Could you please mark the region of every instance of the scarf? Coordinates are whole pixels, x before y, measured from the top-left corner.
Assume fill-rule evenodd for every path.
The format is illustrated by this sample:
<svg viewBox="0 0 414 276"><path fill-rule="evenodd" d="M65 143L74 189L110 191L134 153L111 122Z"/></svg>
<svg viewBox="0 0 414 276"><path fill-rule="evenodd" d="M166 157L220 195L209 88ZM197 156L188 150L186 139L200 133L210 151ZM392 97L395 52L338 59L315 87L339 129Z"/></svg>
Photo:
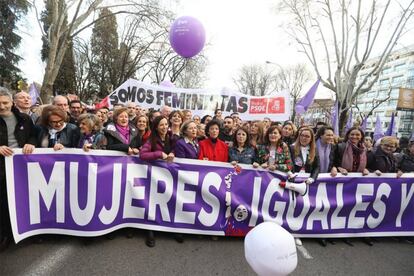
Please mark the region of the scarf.
<svg viewBox="0 0 414 276"><path fill-rule="evenodd" d="M115 126L118 132L119 133L123 143L126 144L130 145L130 138L129 125L125 127L123 127L117 124L115 124Z"/></svg>
<svg viewBox="0 0 414 276"><path fill-rule="evenodd" d="M77 148L81 148L85 145L83 144L93 144L95 138L95 134L93 133L89 133L91 134L84 135L80 138L79 145L80 146Z"/></svg>
<svg viewBox="0 0 414 276"><path fill-rule="evenodd" d="M58 141L60 134L61 131L65 128L67 124L65 122L62 127L58 130L57 130L53 128L49 128L48 130L49 138L48 147L53 147Z"/></svg>
<svg viewBox="0 0 414 276"><path fill-rule="evenodd" d="M344 152L342 159L342 167L344 168L349 172L363 172L363 171L366 167L367 162L366 149L362 142L357 144L359 145L354 145L349 140L346 144Z"/></svg>
<svg viewBox="0 0 414 276"><path fill-rule="evenodd" d="M320 172L323 173L327 173L329 168L330 156L330 154L332 146L331 144L327 144L323 143L319 138L316 142L318 153L320 164Z"/></svg>

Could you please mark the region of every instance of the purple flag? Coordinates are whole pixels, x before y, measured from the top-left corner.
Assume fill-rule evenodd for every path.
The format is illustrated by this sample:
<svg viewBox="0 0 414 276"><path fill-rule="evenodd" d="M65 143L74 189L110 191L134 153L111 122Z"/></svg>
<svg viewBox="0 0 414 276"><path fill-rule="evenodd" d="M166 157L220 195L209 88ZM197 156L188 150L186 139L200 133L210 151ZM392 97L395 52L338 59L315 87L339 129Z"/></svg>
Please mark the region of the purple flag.
<svg viewBox="0 0 414 276"><path fill-rule="evenodd" d="M379 115L377 115L376 120L375 128L373 138L374 136L374 140L377 141L381 138L385 136L384 135L382 128L382 125Z"/></svg>
<svg viewBox="0 0 414 276"><path fill-rule="evenodd" d="M352 117L352 109L351 109L349 114L345 129L345 134L351 127L352 129L353 124L352 123L353 118Z"/></svg>
<svg viewBox="0 0 414 276"><path fill-rule="evenodd" d="M362 121L361 125L361 129L365 132L367 127L367 116L365 116Z"/></svg>
<svg viewBox="0 0 414 276"><path fill-rule="evenodd" d="M37 99L40 95L36 86L34 82L30 85L29 89L29 93L28 93L31 97L31 105L35 105L37 101Z"/></svg>
<svg viewBox="0 0 414 276"><path fill-rule="evenodd" d="M338 117L339 108L338 107L338 102L335 102L334 107L333 105L332 116L332 126L334 130L334 134L337 135L339 135Z"/></svg>
<svg viewBox="0 0 414 276"><path fill-rule="evenodd" d="M302 114L306 112L309 107L313 102L315 96L320 80L318 79L315 83L309 90L304 97L300 99L297 103L295 107L295 110L297 114Z"/></svg>
<svg viewBox="0 0 414 276"><path fill-rule="evenodd" d="M395 114L393 111L389 126L388 127L385 133L385 136L395 136L396 132L395 134Z"/></svg>

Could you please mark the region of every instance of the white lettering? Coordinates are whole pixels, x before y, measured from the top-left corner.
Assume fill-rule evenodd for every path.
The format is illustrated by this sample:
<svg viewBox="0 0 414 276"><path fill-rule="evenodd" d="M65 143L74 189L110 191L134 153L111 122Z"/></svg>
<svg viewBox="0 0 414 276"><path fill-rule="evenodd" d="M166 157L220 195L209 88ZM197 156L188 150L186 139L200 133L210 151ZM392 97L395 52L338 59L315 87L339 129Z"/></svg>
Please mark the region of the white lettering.
<svg viewBox="0 0 414 276"><path fill-rule="evenodd" d="M122 164L117 163L113 163L113 181L112 186L113 184L112 191L111 207L112 208L108 209L104 206L102 208L99 214L99 218L102 223L107 225L112 223L115 219L118 213L120 205L121 182L122 172ZM130 189L128 184L127 186L126 184L126 191ZM130 203L132 199L128 202ZM125 201L126 203L126 199L125 197ZM124 214L125 216L125 211Z"/></svg>
<svg viewBox="0 0 414 276"><path fill-rule="evenodd" d="M360 229L364 227L364 217L356 217L356 213L359 211L365 211L369 204L368 202L363 202L362 199L363 196L372 196L373 194L373 184L357 184L357 188L355 198L356 196L356 201L355 205L349 215L348 224L348 228L356 229Z"/></svg>
<svg viewBox="0 0 414 276"><path fill-rule="evenodd" d="M204 201L211 207L211 213L202 208L199 214L198 218L201 223L205 226L209 227L214 225L218 219L220 208L220 202L218 198L210 192L210 187L212 186L218 191L222 182L221 178L218 174L213 172L209 172L205 177L202 184L202 197Z"/></svg>
<svg viewBox="0 0 414 276"><path fill-rule="evenodd" d="M171 221L168 207L167 203L168 203L172 196L173 190L173 179L171 173L167 169L158 167L152 167L151 172L151 178L149 204L148 216L148 220L152 220L155 221L157 205L159 206L161 214L162 220L169 222ZM165 186L165 192L158 192L158 182L164 182Z"/></svg>
<svg viewBox="0 0 414 276"><path fill-rule="evenodd" d="M282 226L283 220L283 214L286 207L286 202L280 201L276 201L273 210L274 211L276 212L276 216L274 218L270 216L269 209L270 202L272 197L276 192L280 194L282 197L284 190L284 189L279 186L280 179L272 179L267 188L263 199L262 212L263 220L266 221L272 221L277 223Z"/></svg>
<svg viewBox="0 0 414 276"><path fill-rule="evenodd" d="M328 213L330 209L330 205L327 193L326 187L326 183L319 183L317 190L317 192L315 198L315 208L312 212L308 218L307 223L307 227L306 225L307 230L311 230L315 221L320 221L322 226L322 229L328 229L328 224L327 219Z"/></svg>
<svg viewBox="0 0 414 276"><path fill-rule="evenodd" d="M144 219L145 208L132 206L132 200L134 199L143 200L145 197L145 186L134 186L135 178L147 178L147 173L148 167L147 165L133 164L127 164L127 172L125 192L124 203L124 207L123 218L133 218Z"/></svg>
<svg viewBox="0 0 414 276"><path fill-rule="evenodd" d="M387 184L386 183L382 183L378 188L375 200L373 204L373 209L378 213L378 217L376 218L371 214L368 216L367 221L367 226L372 229L372 228L376 228L383 220L385 216L386 211L386 207L385 203L381 200L382 196L389 197L391 191L391 187Z"/></svg>
<svg viewBox="0 0 414 276"><path fill-rule="evenodd" d="M47 182L38 162L30 162L27 164L28 168L28 176L29 198L30 224L36 224L40 223L40 195L42 198L49 212L54 197L56 200L56 221L59 223L64 223L65 217L65 166L65 162L55 162L50 177L49 182Z"/></svg>
<svg viewBox="0 0 414 276"><path fill-rule="evenodd" d="M78 168L79 164L76 162L70 162L70 209L73 219L75 223L81 226L87 225L91 220L94 214L96 203L96 193L97 171L97 163L90 163L88 164L87 199L86 205L83 210L79 207L78 182Z"/></svg>
<svg viewBox="0 0 414 276"><path fill-rule="evenodd" d="M176 202L175 215L174 222L180 223L195 224L195 212L185 211L183 209L184 204L187 203L195 204L196 195L195 191L185 191L185 185L187 184L197 186L199 178L199 173L192 171L178 171L178 178L176 198Z"/></svg>
<svg viewBox="0 0 414 276"><path fill-rule="evenodd" d="M402 183L401 186L401 199L400 210L397 216L396 221L396 227L400 227L402 226L401 219L402 221L402 216L404 213L410 201L413 196L414 192L414 185L411 185L411 186L409 191L407 195L407 185L406 183Z"/></svg>

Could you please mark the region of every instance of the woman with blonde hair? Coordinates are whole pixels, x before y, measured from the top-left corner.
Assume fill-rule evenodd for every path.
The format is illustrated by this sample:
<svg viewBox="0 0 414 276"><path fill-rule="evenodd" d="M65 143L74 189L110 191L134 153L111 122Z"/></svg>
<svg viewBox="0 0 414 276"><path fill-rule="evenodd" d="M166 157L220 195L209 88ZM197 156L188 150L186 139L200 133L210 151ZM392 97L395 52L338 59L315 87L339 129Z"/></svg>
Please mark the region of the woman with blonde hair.
<svg viewBox="0 0 414 276"><path fill-rule="evenodd" d="M381 139L380 144L375 151L370 152L368 155L367 167L371 172L375 172L378 176L384 173L397 173L397 177L401 176L402 172L398 169L396 160L394 156L394 153L398 147L398 138L390 136L386 136Z"/></svg>
<svg viewBox="0 0 414 276"><path fill-rule="evenodd" d="M80 132L81 134L78 147L83 149L84 151L88 151L91 149L105 149L107 142L106 138L102 130L102 121L97 115L93 114L81 114L78 119Z"/></svg>
<svg viewBox="0 0 414 276"><path fill-rule="evenodd" d="M296 137L297 128L296 127L291 121L286 121L283 125L281 131L282 139L286 144L290 146L295 141Z"/></svg>
<svg viewBox="0 0 414 276"><path fill-rule="evenodd" d="M250 144L254 149L259 144L263 144L264 132L264 127L262 122L257 120L258 121L253 121L250 125Z"/></svg>

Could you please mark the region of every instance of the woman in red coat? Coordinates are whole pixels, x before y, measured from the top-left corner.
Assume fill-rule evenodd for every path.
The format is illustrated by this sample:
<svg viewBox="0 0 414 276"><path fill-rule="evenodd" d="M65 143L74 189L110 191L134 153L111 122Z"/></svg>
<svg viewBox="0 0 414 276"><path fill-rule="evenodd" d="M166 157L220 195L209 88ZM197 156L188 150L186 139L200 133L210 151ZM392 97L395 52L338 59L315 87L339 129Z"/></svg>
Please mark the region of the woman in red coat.
<svg viewBox="0 0 414 276"><path fill-rule="evenodd" d="M219 132L220 123L216 120L211 120L207 125L205 129L208 138L203 140L198 144L200 145L199 158L201 160L228 162L228 146L222 141L218 138Z"/></svg>

